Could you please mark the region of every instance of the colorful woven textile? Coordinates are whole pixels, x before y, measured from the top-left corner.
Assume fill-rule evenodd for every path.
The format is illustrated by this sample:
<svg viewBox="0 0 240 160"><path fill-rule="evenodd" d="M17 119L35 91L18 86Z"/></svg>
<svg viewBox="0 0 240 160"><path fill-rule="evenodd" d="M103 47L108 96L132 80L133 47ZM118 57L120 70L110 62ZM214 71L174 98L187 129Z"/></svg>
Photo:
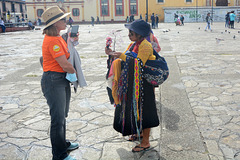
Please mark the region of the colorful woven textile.
<svg viewBox="0 0 240 160"><path fill-rule="evenodd" d="M134 114L135 122L136 131L139 137L140 137L140 133L142 128L142 107L141 103L142 99L141 94L143 89L142 87L141 70L142 70L139 59L137 58L135 58L134 61L134 76L133 93L133 110ZM139 103L139 99L141 100Z"/></svg>
<svg viewBox="0 0 240 160"><path fill-rule="evenodd" d="M126 61L124 64L123 69L121 73L120 78L118 85L118 98L121 103L122 107L122 113L121 117L122 121L122 133L124 132L125 120L125 110L127 97L128 83L128 77L129 65L130 57L128 57L127 56Z"/></svg>
<svg viewBox="0 0 240 160"><path fill-rule="evenodd" d="M127 84L128 80L127 79L128 72L129 66L128 68L129 64L130 57L127 57L126 60L125 64L124 62L123 70L122 70L118 86L118 92L119 100L122 101L123 99L124 98L125 98L127 91L128 85L127 87L128 82Z"/></svg>
<svg viewBox="0 0 240 160"><path fill-rule="evenodd" d="M139 64L137 59L134 59L134 79L133 92L134 96L133 94L133 106L136 107L137 115L137 120L139 120L139 110L138 106L139 94L139 77L140 73L139 68Z"/></svg>

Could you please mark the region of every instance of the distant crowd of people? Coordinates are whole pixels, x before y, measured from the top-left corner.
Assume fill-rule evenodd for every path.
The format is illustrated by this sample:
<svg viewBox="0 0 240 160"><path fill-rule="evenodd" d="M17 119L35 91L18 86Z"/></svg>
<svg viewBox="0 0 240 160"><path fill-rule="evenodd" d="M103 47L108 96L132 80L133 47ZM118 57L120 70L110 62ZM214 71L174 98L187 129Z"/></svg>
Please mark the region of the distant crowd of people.
<svg viewBox="0 0 240 160"><path fill-rule="evenodd" d="M232 12L227 12L227 14L225 16L225 28L229 28L234 29L234 23L236 19L235 11L230 11ZM211 13L208 13L205 19L206 19L206 22L207 24L205 28L205 31L209 30L212 31L211 27L211 23L213 20L211 15L209 14ZM239 19L238 17L238 21L239 23Z"/></svg>
<svg viewBox="0 0 240 160"><path fill-rule="evenodd" d="M126 17L126 21L127 23L131 23L131 22L135 21L134 15L131 15ZM141 15L139 16L141 17ZM140 18L140 19L141 19L142 18Z"/></svg>
<svg viewBox="0 0 240 160"><path fill-rule="evenodd" d="M151 25L152 29L158 28L159 18L157 14L156 15L153 13L152 12L151 19ZM126 17L126 21L127 23L131 23L131 22L135 21L134 15L131 15ZM148 22L148 15L146 12L145 17L145 22ZM143 19L142 15L141 13L139 19Z"/></svg>
<svg viewBox="0 0 240 160"><path fill-rule="evenodd" d="M233 11L229 12L228 11L226 15L225 16L225 27L228 28L226 27L234 29L234 24L236 17L235 12ZM238 21L239 23L239 18Z"/></svg>
<svg viewBox="0 0 240 160"><path fill-rule="evenodd" d="M97 24L101 24L99 17L98 15L96 18L96 22L95 19L92 15L91 17L91 25L94 26L95 22ZM68 23L71 27L74 22L72 18L70 16L68 22Z"/></svg>
<svg viewBox="0 0 240 160"><path fill-rule="evenodd" d="M174 14L174 21L176 25L184 25L184 16L182 15L179 17L175 12Z"/></svg>
<svg viewBox="0 0 240 160"><path fill-rule="evenodd" d="M232 12L227 12L227 14L225 16L225 27L228 28L234 29L234 23L236 19L239 24L240 19L240 14L238 18L236 17L238 16L236 16L234 11L230 11ZM213 21L212 17L210 13L207 13L206 18L205 16L205 20L207 24L205 28L205 31L209 30L212 31L211 26L212 21ZM184 25L184 16L182 15L179 17L175 12L174 14L174 21L176 25Z"/></svg>
<svg viewBox="0 0 240 160"><path fill-rule="evenodd" d="M19 16L16 16L16 22L19 23L27 23L29 29L33 30L35 27L36 26L32 23L33 22L29 20L28 22L23 16L20 20ZM12 22L8 20L4 20L4 18L1 18L0 21L0 26L2 30L3 33L6 32L6 27L5 22L8 23L12 23ZM42 19L38 18L37 23L37 25L41 25L41 20Z"/></svg>

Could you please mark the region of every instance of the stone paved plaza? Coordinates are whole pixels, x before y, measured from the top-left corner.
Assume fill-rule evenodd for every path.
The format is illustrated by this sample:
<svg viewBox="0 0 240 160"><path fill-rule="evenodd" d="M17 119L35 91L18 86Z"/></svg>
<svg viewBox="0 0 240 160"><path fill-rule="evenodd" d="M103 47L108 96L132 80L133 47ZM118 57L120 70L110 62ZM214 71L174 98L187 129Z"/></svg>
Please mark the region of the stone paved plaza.
<svg viewBox="0 0 240 160"><path fill-rule="evenodd" d="M152 30L158 39L162 49L160 53L168 62L170 73L168 80L161 86L155 90L157 107L159 113L160 123L159 127L153 128L151 132L151 150L139 153L132 153L131 149L139 142L127 142L127 137L123 137L113 129L114 106L110 104L106 90L107 82L105 78L107 57L104 52L105 42L106 37L114 30L119 30L117 38L116 51L124 51L130 42L128 38L128 31L123 24L87 25L80 25L80 44L76 47L81 57L83 70L88 86L83 88L78 88L77 93L72 92L70 111L67 121L67 139L80 144L79 148L69 154L80 160L155 160L159 159L164 160L240 160L240 27L240 23L235 23L236 29L225 29L224 23L213 23L212 27L213 31L204 31L206 23L187 23L183 26L176 26L172 23L160 23L158 29ZM49 136L49 130L50 120L48 107L41 91L40 82L42 71L39 61L41 54L41 46L43 38L42 28L38 26L41 30L5 33L0 35L0 140L0 159L9 160L51 160L51 148Z"/></svg>

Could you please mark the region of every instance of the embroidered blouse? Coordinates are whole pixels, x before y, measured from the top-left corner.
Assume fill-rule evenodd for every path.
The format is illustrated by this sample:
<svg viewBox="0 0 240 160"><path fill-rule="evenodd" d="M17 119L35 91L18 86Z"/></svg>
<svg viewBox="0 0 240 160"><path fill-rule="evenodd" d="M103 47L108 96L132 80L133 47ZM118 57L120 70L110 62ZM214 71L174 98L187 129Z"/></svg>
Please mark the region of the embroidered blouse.
<svg viewBox="0 0 240 160"><path fill-rule="evenodd" d="M139 44L136 43L135 47L134 47L133 51L138 54L137 57L141 59L143 63L144 66L146 62L148 60L155 60L156 58L154 54L153 56L153 49L151 43L149 42L145 39ZM119 58L123 60L124 61L126 61L126 56L125 54L129 49L132 45L134 43L131 43L128 47L126 51L122 53Z"/></svg>

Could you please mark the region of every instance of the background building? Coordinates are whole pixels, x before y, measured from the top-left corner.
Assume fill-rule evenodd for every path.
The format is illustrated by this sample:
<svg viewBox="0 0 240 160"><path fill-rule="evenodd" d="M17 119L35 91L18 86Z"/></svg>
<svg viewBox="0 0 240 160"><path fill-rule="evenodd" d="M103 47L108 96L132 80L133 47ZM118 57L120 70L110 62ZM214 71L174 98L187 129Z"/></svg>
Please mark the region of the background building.
<svg viewBox="0 0 240 160"><path fill-rule="evenodd" d="M240 0L142 0L144 1L148 1L148 9L148 15L150 19L150 17L152 13L158 14L160 21L169 22L174 22L174 17L173 19L174 13L175 13L184 15L186 22L192 22L192 19L197 19L193 17L195 16L200 16L198 15L200 14L196 15L196 11L200 11L200 8L209 10L211 11L213 6L215 8L219 6L215 5L220 3L218 2L222 2L226 1L227 3L228 4L223 7L217 8L220 9L220 10L225 8L227 11L229 7L234 6L240 6ZM143 8L141 8L141 11L143 11L145 6L147 6L147 5L143 5ZM224 14L223 19L226 13L226 12L224 9ZM170 20L168 16L171 16L171 20ZM199 21L201 21L201 18L199 17ZM204 14L202 11L201 15ZM185 12L180 12L182 11L187 11ZM193 18L188 18L191 17Z"/></svg>
<svg viewBox="0 0 240 160"><path fill-rule="evenodd" d="M168 7L164 8L164 22L174 22L174 16L172 15L176 14L180 17L182 14L184 17L184 21L187 22L205 22L207 13L210 13L211 17L212 15L213 22L224 22L226 13L231 11L235 11L235 13L239 18L240 12L240 7L235 7L237 6L231 7L222 7L218 6L213 8L211 7L200 7L196 8L196 7L178 8L174 7L176 8Z"/></svg>
<svg viewBox="0 0 240 160"><path fill-rule="evenodd" d="M6 22L15 22L22 21L22 17L23 17L25 21L27 17L26 5L24 1L22 0L0 0L0 17L3 17Z"/></svg>
<svg viewBox="0 0 240 160"><path fill-rule="evenodd" d="M205 8L210 9L219 5L223 5L225 7L220 7L220 10L226 8L234 6L240 6L240 0L26 0L28 16L30 20L35 21L39 18L41 18L41 14L48 8L52 6L57 5L62 8L67 12L71 12L71 17L75 23L91 23L91 16L95 18L95 20L99 17L100 22L108 23L117 22L126 22L126 16L134 15L137 20L141 14L144 20L146 12L149 20L152 13L158 14L160 21L171 22L165 18L169 16L166 12L179 12L183 13L180 9L184 9L185 13L191 12L197 14L194 16L198 16L197 9L200 13L200 10ZM183 14L186 16L186 20L192 21L192 18L189 18L188 14ZM192 9L189 12L188 9ZM199 22L201 19L199 17ZM193 14L190 15L193 16Z"/></svg>

